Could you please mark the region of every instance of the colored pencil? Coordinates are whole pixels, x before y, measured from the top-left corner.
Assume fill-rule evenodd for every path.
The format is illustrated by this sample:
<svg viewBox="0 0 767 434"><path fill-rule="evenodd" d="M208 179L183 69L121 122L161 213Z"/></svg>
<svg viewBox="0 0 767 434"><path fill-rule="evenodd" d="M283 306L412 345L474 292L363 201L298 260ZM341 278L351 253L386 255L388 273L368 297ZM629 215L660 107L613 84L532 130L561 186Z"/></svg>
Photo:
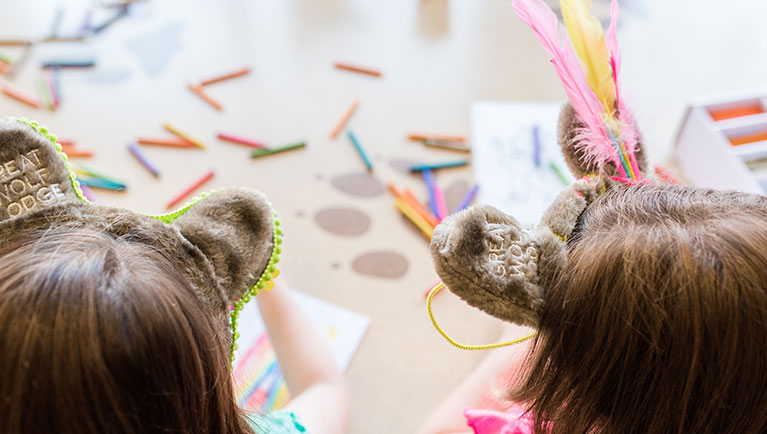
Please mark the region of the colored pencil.
<svg viewBox="0 0 767 434"><path fill-rule="evenodd" d="M335 62L334 65L337 69L340 69L369 75L377 77L382 77L382 72L378 70L370 68L365 67L355 66L345 63L341 62Z"/></svg>
<svg viewBox="0 0 767 434"><path fill-rule="evenodd" d="M266 145L260 142L232 135L227 133L220 132L216 135L219 139L231 142L245 145L251 147L263 149L268 149Z"/></svg>
<svg viewBox="0 0 767 434"><path fill-rule="evenodd" d="M192 143L186 140L181 138L169 139L164 139L150 138L142 137L137 140L138 144L145 145L162 146L187 148L200 149Z"/></svg>
<svg viewBox="0 0 767 434"><path fill-rule="evenodd" d="M460 212L468 207L476 197L479 187L478 185L475 185L464 197L459 203L459 204L453 212L454 213Z"/></svg>
<svg viewBox="0 0 767 434"><path fill-rule="evenodd" d="M116 184L120 184L125 185L125 183L121 180L116 179L112 177L92 170L79 165L73 168L74 172L79 175L83 175L95 178L98 178L111 183Z"/></svg>
<svg viewBox="0 0 767 434"><path fill-rule="evenodd" d="M448 216L446 202L444 194L436 181L435 181L433 185L436 203L438 214L437 212L437 217L441 222L444 218Z"/></svg>
<svg viewBox="0 0 767 434"><path fill-rule="evenodd" d="M349 138L369 171L373 171L373 165L356 137L350 129L347 133Z"/></svg>
<svg viewBox="0 0 767 434"><path fill-rule="evenodd" d="M435 141L452 142L456 142L463 143L466 141L465 137L461 136L440 135L436 134L427 134L416 133L408 135L408 140L418 141L431 140Z"/></svg>
<svg viewBox="0 0 767 434"><path fill-rule="evenodd" d="M397 198L401 198L402 200L403 196L402 194L396 187L393 183L390 182L386 184L389 191Z"/></svg>
<svg viewBox="0 0 767 434"><path fill-rule="evenodd" d="M40 102L36 99L27 95L24 93L11 87L7 84L3 84L1 91L8 96L28 105L34 108L40 108Z"/></svg>
<svg viewBox="0 0 767 434"><path fill-rule="evenodd" d="M540 129L537 124L532 127L532 132L531 130L532 135L533 147L533 162L536 167L541 167L541 148Z"/></svg>
<svg viewBox="0 0 767 434"><path fill-rule="evenodd" d="M395 205L398 210L406 217L430 240L432 236L433 232L433 227L405 202L399 198L395 198Z"/></svg>
<svg viewBox="0 0 767 434"><path fill-rule="evenodd" d="M180 202L190 194L207 182L214 176L215 172L211 170L188 187L175 197L167 204L168 210Z"/></svg>
<svg viewBox="0 0 767 434"><path fill-rule="evenodd" d="M433 289L439 284L442 283L441 280L432 285L425 291L424 295L424 299L428 298L428 296ZM434 295L436 296L438 293Z"/></svg>
<svg viewBox="0 0 767 434"><path fill-rule="evenodd" d="M92 59L75 59L71 60L65 59L57 59L49 60L41 62L42 67L47 68L57 67L64 68L80 68L91 67L95 66L95 60L91 58Z"/></svg>
<svg viewBox="0 0 767 434"><path fill-rule="evenodd" d="M28 46L26 47L33 45L33 42L30 40L20 40L6 39L4 40L0 40L0 46Z"/></svg>
<svg viewBox="0 0 767 434"><path fill-rule="evenodd" d="M84 184L80 184L80 189L83 195L88 201L92 202L96 202L98 201L92 190L87 186Z"/></svg>
<svg viewBox="0 0 767 434"><path fill-rule="evenodd" d="M340 132L347 123L348 121L355 112L359 105L359 100L354 100L350 107L347 110L341 119L335 127L331 133L330 137L335 139Z"/></svg>
<svg viewBox="0 0 767 434"><path fill-rule="evenodd" d="M71 147L75 146L75 142L71 140L59 139L57 141L58 145L59 144L63 147Z"/></svg>
<svg viewBox="0 0 767 434"><path fill-rule="evenodd" d="M429 197L429 207L433 215L439 216L439 211L437 207L437 202L435 188L434 189L435 184L431 170L425 170L421 172L428 191Z"/></svg>
<svg viewBox="0 0 767 434"><path fill-rule="evenodd" d="M58 108L60 104L60 98L56 84L56 80L54 76L54 72L58 68L54 68L46 70L46 79L49 91L53 101L54 108Z"/></svg>
<svg viewBox="0 0 767 434"><path fill-rule="evenodd" d="M146 157L139 148L137 144L133 143L128 144L128 148L132 155L151 173L156 177L160 176L158 169L151 163L150 163Z"/></svg>
<svg viewBox="0 0 767 434"><path fill-rule="evenodd" d="M458 167L467 165L469 162L465 160L458 160L460 161L455 161L439 163L429 164L419 164L411 166L410 170L413 172L418 172L426 170L433 170L447 168Z"/></svg>
<svg viewBox="0 0 767 434"><path fill-rule="evenodd" d="M200 141L185 133L179 130L168 123L164 123L163 126L166 130L175 135L191 143L200 148L205 149L205 145Z"/></svg>
<svg viewBox="0 0 767 434"><path fill-rule="evenodd" d="M86 150L67 148L63 148L63 152L69 157L92 157L94 154L94 152L90 150Z"/></svg>
<svg viewBox="0 0 767 434"><path fill-rule="evenodd" d="M471 152L471 149L467 145L462 142L455 142L436 140L428 139L421 142L426 146L444 149L461 152Z"/></svg>
<svg viewBox="0 0 767 434"><path fill-rule="evenodd" d="M92 188L97 188L110 190L117 191L123 191L128 187L124 184L116 183L103 179L94 177L79 177L77 178L80 183Z"/></svg>
<svg viewBox="0 0 767 434"><path fill-rule="evenodd" d="M107 19L99 25L90 27L90 29L93 34L97 34L103 31L110 26L119 20L127 15L129 9L126 7L121 7L119 11L114 14L113 16Z"/></svg>
<svg viewBox="0 0 767 434"><path fill-rule="evenodd" d="M192 92L219 111L223 111L223 106L211 97L205 93L203 86L199 85L189 84L188 87Z"/></svg>
<svg viewBox="0 0 767 434"><path fill-rule="evenodd" d="M256 158L274 154L283 152L304 147L307 144L304 142L299 142L287 145L278 147L273 147L266 149L259 149L251 153L251 158Z"/></svg>
<svg viewBox="0 0 767 434"><path fill-rule="evenodd" d="M200 86L206 86L234 78L250 74L251 70L248 66L233 72L214 77L209 79L203 80L200 82Z"/></svg>
<svg viewBox="0 0 767 434"><path fill-rule="evenodd" d="M438 218L433 214L417 200L414 196L411 191L406 189L401 198L429 223L432 227L436 227L439 223Z"/></svg>
<svg viewBox="0 0 767 434"><path fill-rule="evenodd" d="M666 170L660 167L656 166L654 170L658 177L662 179L665 183L680 185L681 183L676 179Z"/></svg>
<svg viewBox="0 0 767 434"><path fill-rule="evenodd" d="M564 185L568 186L570 185L570 181L568 178L561 169L554 161L550 161L550 167L564 184Z"/></svg>

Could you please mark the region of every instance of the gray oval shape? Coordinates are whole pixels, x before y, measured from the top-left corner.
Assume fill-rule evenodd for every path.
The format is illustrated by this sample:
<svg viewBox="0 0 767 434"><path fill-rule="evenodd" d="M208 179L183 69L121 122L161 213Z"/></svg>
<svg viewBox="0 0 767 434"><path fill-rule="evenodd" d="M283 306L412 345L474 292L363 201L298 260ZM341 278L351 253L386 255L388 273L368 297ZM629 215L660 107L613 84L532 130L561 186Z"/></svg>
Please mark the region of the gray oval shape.
<svg viewBox="0 0 767 434"><path fill-rule="evenodd" d="M362 172L360 173L353 173L336 176L331 180L331 184L339 190L347 194L358 197L373 197L381 195L386 191L386 187L377 179L373 175Z"/></svg>
<svg viewBox="0 0 767 434"><path fill-rule="evenodd" d="M354 259L352 265L352 269L358 273L365 275L370 276L388 279L398 279L405 275L409 267L409 263L406 257L398 253L389 251L375 251L363 254Z"/></svg>
<svg viewBox="0 0 767 434"><path fill-rule="evenodd" d="M343 207L332 207L317 211L314 216L314 220L320 227L333 234L343 236L360 236L367 232L370 228L371 220L365 213L355 209Z"/></svg>

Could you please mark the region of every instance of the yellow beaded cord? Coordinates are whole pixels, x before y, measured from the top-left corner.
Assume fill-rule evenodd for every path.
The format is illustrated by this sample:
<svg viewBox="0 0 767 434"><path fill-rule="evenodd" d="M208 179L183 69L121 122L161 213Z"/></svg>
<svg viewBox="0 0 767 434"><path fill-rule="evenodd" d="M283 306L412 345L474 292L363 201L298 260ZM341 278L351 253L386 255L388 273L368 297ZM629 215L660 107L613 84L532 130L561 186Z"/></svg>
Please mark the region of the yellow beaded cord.
<svg viewBox="0 0 767 434"><path fill-rule="evenodd" d="M536 336L536 331L524 337L505 342L485 345L467 345L459 344L447 335L437 323L432 310L431 304L433 296L435 295L445 287L444 283L440 282L429 293L426 301L428 314L432 324L435 328L449 343L458 348L469 351L484 350L499 348L515 345L526 341Z"/></svg>

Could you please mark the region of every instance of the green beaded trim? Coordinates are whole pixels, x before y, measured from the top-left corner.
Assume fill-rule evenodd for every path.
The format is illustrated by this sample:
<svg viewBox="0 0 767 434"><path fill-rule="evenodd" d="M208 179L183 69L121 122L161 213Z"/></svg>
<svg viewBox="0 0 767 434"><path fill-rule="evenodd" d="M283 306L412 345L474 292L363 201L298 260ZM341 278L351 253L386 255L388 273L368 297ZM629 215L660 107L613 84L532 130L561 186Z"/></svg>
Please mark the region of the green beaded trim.
<svg viewBox="0 0 767 434"><path fill-rule="evenodd" d="M274 243L272 253L266 268L258 280L239 300L234 303L233 309L230 314L232 333L232 343L230 349L230 362L234 362L235 356L234 352L238 347L236 342L239 337L239 333L237 330L239 315L245 304L249 302L251 298L256 296L266 287L267 283L273 280L273 275L277 270L276 265L279 261L279 255L282 253L283 231L280 227L281 223L275 210L273 212L273 239Z"/></svg>
<svg viewBox="0 0 767 434"><path fill-rule="evenodd" d="M57 137L53 134L44 126L39 125L37 122L24 118L17 118L11 117L10 119L33 128L38 133L45 138L50 141L52 145L59 155L65 162L65 166L68 172L70 181L76 196L85 203L89 203L88 199L84 196L80 187L80 184L76 177L76 175L69 163L67 155L63 151L62 147L57 141Z"/></svg>

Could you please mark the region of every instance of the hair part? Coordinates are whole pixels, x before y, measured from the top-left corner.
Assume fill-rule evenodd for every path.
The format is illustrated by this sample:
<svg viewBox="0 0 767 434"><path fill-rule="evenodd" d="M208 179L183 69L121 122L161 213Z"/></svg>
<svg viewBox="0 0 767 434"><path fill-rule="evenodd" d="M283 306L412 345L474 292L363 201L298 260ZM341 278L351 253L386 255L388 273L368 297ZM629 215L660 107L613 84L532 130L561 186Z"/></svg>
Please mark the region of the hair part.
<svg viewBox="0 0 767 434"><path fill-rule="evenodd" d="M248 433L253 432L235 402L224 334L183 276L161 252L125 237L115 238L105 233L88 230L59 229L45 232L0 247L0 419L0 432L12 434L41 432L76 433Z"/></svg>
<svg viewBox="0 0 767 434"><path fill-rule="evenodd" d="M759 433L767 431L767 272L767 197L748 194L671 186L641 185L611 190L584 211L575 236L568 244L569 256L547 294L539 331L527 362L523 379L509 395L513 400L526 403L537 422L536 431L555 433Z"/></svg>

